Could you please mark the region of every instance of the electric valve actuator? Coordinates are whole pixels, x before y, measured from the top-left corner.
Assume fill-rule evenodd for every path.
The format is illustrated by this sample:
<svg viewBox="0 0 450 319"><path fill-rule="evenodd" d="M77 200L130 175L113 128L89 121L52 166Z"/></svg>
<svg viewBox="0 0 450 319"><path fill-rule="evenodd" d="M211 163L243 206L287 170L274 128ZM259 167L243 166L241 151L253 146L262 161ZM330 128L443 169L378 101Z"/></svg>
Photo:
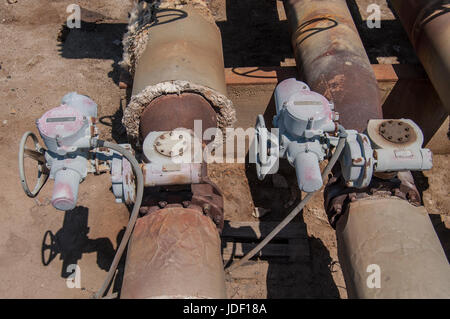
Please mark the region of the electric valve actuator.
<svg viewBox="0 0 450 319"><path fill-rule="evenodd" d="M368 186L374 172L393 172L405 170L427 170L432 168L432 155L429 149L422 149L423 135L420 129L413 121L404 119L396 120L372 120L368 122L367 135L353 130L346 130L338 124L339 114L334 111L334 105L323 96L310 90L307 84L293 78L282 81L276 88L274 95L276 110L276 114L273 119L273 129L270 133L266 127L262 114L257 118L254 150L255 154L257 174L259 179L263 179L266 175L276 173L279 158L285 158L295 169L298 183L300 190L310 193L319 190L323 184L319 163L331 157L333 148L337 146L340 137L346 136L345 146L339 158L343 175L349 187L363 188Z"/></svg>
<svg viewBox="0 0 450 319"><path fill-rule="evenodd" d="M52 199L52 203L54 207L60 210L69 210L75 208L78 195L78 188L81 181L86 177L88 169L87 163L91 146L91 139L97 135L94 121L97 116L97 105L88 97L74 93L68 93L62 100L61 106L52 109L45 113L37 122L37 126L40 134L48 150L45 155L51 179L54 179L54 185Z"/></svg>
<svg viewBox="0 0 450 319"><path fill-rule="evenodd" d="M22 186L28 196L35 197L43 186L48 177L54 180L53 192L51 203L56 209L64 211L70 210L76 207L79 185L86 177L88 173L99 173L111 171L114 194L118 202L133 203L135 194L134 180L129 162L116 152L108 149L102 149L95 147L95 143L98 138L98 131L96 127L97 117L97 104L87 96L72 92L64 96L60 105L46 112L36 123L38 129L47 149L40 146L37 137L31 132L25 133L21 141L19 157L19 166ZM27 184L24 169L24 154L38 161L39 172L38 181L34 189L30 190ZM35 147L34 151L25 147L28 137L32 137ZM130 144L120 144L124 148L131 151Z"/></svg>

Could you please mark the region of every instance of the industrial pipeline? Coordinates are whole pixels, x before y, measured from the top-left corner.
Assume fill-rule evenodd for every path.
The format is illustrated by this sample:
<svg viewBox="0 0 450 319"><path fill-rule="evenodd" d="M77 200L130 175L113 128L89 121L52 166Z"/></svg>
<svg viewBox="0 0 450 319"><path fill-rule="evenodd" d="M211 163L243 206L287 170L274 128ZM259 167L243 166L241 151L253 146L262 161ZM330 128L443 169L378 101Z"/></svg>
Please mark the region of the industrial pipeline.
<svg viewBox="0 0 450 319"><path fill-rule="evenodd" d="M61 105L46 112L36 123L45 147L41 146L36 135L28 131L22 138L19 154L19 165L22 186L29 197L35 197L48 179L54 180L52 203L56 209L65 211L76 207L79 186L89 173L110 172L112 189L117 201L133 207L128 225L104 284L94 297L105 298L123 252L128 248L120 298L226 298L225 275L221 253L221 232L224 226L224 207L222 192L209 178L205 161L189 161L217 139L206 140L194 131L195 121L201 121L204 128L212 127L224 132L235 123L236 112L226 93L221 34L205 1L139 1L131 13L128 31L124 39L124 57L121 66L133 81L130 99L124 111L123 121L130 143L118 145L99 140L97 127L97 104L89 97L72 92L62 98ZM300 213L309 199L325 185L324 203L331 225L336 228L339 259L342 266L349 296L356 298L447 298L450 294L450 267L409 172L432 169L432 153L423 146L423 133L413 121L406 119L383 119L376 80L346 4L345 0L286 0L284 4L292 33L292 42L297 64L305 82L292 78L279 83L274 92L276 113L272 123L279 135L269 134L263 115L257 117L253 153L258 178L263 179L274 172L275 163L284 159L294 168L299 190L308 193L298 206L258 245L239 261L229 267L228 272L248 261ZM28 186L22 161L26 155L38 161L39 179L32 191ZM380 269L381 277L375 288L367 283L368 269ZM29 137L34 141L34 149L25 148ZM324 171L319 170L322 161L329 161Z"/></svg>

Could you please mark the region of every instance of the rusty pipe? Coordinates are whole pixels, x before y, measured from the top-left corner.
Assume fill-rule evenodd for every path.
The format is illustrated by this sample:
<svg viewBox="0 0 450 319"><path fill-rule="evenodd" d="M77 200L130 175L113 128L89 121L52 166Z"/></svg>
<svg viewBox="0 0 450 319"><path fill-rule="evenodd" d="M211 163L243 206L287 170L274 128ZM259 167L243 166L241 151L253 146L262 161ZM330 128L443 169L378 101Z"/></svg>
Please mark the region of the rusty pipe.
<svg viewBox="0 0 450 319"><path fill-rule="evenodd" d="M201 120L204 129L220 126L225 127L232 122L232 103L225 97L226 91L221 35L204 1L185 1L183 5L176 5L171 1L162 1L159 7L148 10L147 3L141 2L143 16L137 17L137 21L152 21L142 31L133 33L130 26L128 40L128 61L135 62L129 65L134 72L132 97L124 113L124 123L130 138L143 140L152 132L163 132L179 128L194 129L194 120ZM166 207L161 205L137 221L128 250L120 298L226 298L225 281L221 251L221 242L218 229L223 226L222 197L211 192L204 198L198 190L205 183L191 186L192 201L212 203L195 207L173 203ZM184 180L170 181L158 171L146 172L143 164L144 173L151 178L149 187L157 179L164 184L185 184ZM193 166L187 169L194 170L191 183L206 182L207 172L200 171L201 165ZM216 226L212 219L221 221L221 226ZM216 213L213 219L208 214ZM183 165L176 168L182 170ZM136 25L130 20L130 25Z"/></svg>
<svg viewBox="0 0 450 319"><path fill-rule="evenodd" d="M425 208L421 204L420 194L415 185L411 173L406 171L394 172L390 174L377 174L366 188L349 188L337 169L324 190L325 205L331 224L336 227L338 255L346 284L348 296L352 298L448 298L450 294L450 268L446 256ZM378 150L398 150L415 140L416 145L422 145L422 139L416 131L416 138L400 143L392 143L388 137L384 138L383 131L370 124L366 133Z"/></svg>
<svg viewBox="0 0 450 319"><path fill-rule="evenodd" d="M190 6L186 6L181 9L171 9L156 11L156 18L158 22L149 28L146 47L137 63L133 86L133 95L140 93L147 86L172 80L185 80L214 89L221 93L226 94L224 67L221 34L216 24L199 10Z"/></svg>
<svg viewBox="0 0 450 319"><path fill-rule="evenodd" d="M141 115L140 126L140 135L143 140L151 131L167 131L179 128L184 128L194 130L195 128L194 124L196 120L201 120L202 127L202 131L212 127L215 128L217 125L217 115L211 104L200 95L193 93L183 93L179 95L172 94L168 95L164 95L155 99L148 104Z"/></svg>
<svg viewBox="0 0 450 319"><path fill-rule="evenodd" d="M450 4L449 0L391 0L391 3L399 17L421 62L438 94L447 110L450 111L450 88L448 82L450 78Z"/></svg>
<svg viewBox="0 0 450 319"><path fill-rule="evenodd" d="M193 128L193 120L202 120L204 130L211 127L227 128L235 122L235 112L231 102L226 96L226 89L221 35L212 15L202 1L188 1L182 5L171 5L172 1L163 1L160 8L155 10L152 15L152 22L139 33L128 35L128 39L138 39L128 47L134 62L130 68L135 71L131 100L124 112L123 122L131 141L144 140L149 131L168 130L180 127Z"/></svg>
<svg viewBox="0 0 450 319"><path fill-rule="evenodd" d="M338 255L346 283L348 296L354 298L450 298L450 267L443 249L435 232L432 224L424 207L416 207L404 200L395 197L381 198L369 197L363 200L358 200L349 204L348 212L337 221L336 232L338 246Z"/></svg>
<svg viewBox="0 0 450 319"><path fill-rule="evenodd" d="M340 114L340 120L344 127L351 129L364 130L369 119L382 118L381 102L377 82L370 63L349 11L345 0L285 0L284 5L292 34L292 43L299 72L303 75L311 90L318 92L334 102L336 109Z"/></svg>
<svg viewBox="0 0 450 319"><path fill-rule="evenodd" d="M221 241L216 227L210 218L204 215L200 211L187 208L166 208L150 214L138 220L128 249L125 271L121 293L121 298L153 299L168 298L226 298L225 281L221 251Z"/></svg>
<svg viewBox="0 0 450 319"><path fill-rule="evenodd" d="M450 292L448 284L450 276L448 262L435 232L423 207L416 207L401 199L369 196L365 199L350 203L347 212L337 221L336 234L338 241L338 253L350 298L448 298ZM313 90L319 92L334 102L342 123L347 129L365 130L369 119L382 117L381 105L376 79L349 11L345 0L285 0L284 5L292 33L292 42L299 71ZM380 270L380 286L369 277L373 269Z"/></svg>

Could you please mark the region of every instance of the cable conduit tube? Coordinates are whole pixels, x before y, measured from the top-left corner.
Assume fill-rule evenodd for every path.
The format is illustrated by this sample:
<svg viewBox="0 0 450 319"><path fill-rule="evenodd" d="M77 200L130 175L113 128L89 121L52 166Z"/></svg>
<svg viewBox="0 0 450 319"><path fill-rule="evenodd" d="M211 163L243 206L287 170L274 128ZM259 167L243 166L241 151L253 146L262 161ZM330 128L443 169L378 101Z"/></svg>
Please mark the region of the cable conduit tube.
<svg viewBox="0 0 450 319"><path fill-rule="evenodd" d="M134 204L126 230L114 257L114 258L104 282L102 286L99 290L92 298L96 299L102 298L115 274L117 267L130 238L139 214L139 209L141 205L144 189L144 180L142 172L138 163L133 154L120 146L116 144L100 140L95 140L94 143L95 147L106 147L118 152L124 156L130 163L136 178L137 183L136 200Z"/></svg>
<svg viewBox="0 0 450 319"><path fill-rule="evenodd" d="M306 197L298 204L284 220L280 222L274 230L262 241L246 255L243 258L236 262L231 264L226 270L227 274L228 273L247 262L266 246L287 224L301 212L304 207L316 192L310 192L312 193L307 193ZM344 128L340 125L338 126L340 138L337 146L335 151L324 170L322 174L322 180L329 174L339 158L345 146L345 142L347 135Z"/></svg>

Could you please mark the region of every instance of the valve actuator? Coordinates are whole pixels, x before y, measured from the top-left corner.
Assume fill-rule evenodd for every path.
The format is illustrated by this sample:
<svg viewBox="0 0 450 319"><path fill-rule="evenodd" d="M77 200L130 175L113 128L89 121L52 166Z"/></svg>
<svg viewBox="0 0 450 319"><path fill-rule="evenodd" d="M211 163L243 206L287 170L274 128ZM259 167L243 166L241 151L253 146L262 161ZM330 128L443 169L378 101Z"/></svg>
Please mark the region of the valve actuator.
<svg viewBox="0 0 450 319"><path fill-rule="evenodd" d="M413 121L405 119L395 120L370 120L367 129L367 135L353 130L344 130L339 124L339 114L334 111L334 105L323 96L310 90L307 84L292 78L283 81L276 87L274 95L276 110L276 114L273 119L273 126L276 130L269 132L265 124L263 116L259 114L256 125L255 144L254 150L255 154L257 174L261 180L268 174L276 173L276 166L278 158L285 158L295 169L298 183L300 190L311 193L320 189L323 185L319 163L331 156L333 148L337 145L339 138L339 132L346 136L345 147L339 159L343 176L349 187L363 188L368 186L375 172L394 172L406 170L426 170L432 168L432 155L430 150L422 148L423 138L421 130Z"/></svg>
<svg viewBox="0 0 450 319"><path fill-rule="evenodd" d="M69 210L75 208L77 200L79 183L84 180L88 172L88 163L89 153L91 146L91 139L97 135L97 130L95 126L95 120L97 116L97 104L88 97L75 93L69 93L62 98L61 105L46 112L37 122L37 126L40 134L48 150L45 154L45 157L50 174L50 178L55 180L54 185L52 199L52 203L54 207L60 210Z"/></svg>
<svg viewBox="0 0 450 319"><path fill-rule="evenodd" d="M24 133L21 143L19 157L19 165L22 185L27 195L34 198L43 186L48 177L54 180L53 192L51 203L58 210L67 211L75 208L77 202L79 185L86 177L88 173L99 173L111 171L113 189L117 202L133 203L135 199L135 184L130 164L120 153L104 148L99 148L95 146L98 139L98 131L96 127L97 117L97 104L86 96L74 92L64 95L60 106L51 109L35 122L47 149L40 146L37 137L31 132ZM24 154L38 161L39 173L38 182L32 192L28 187L26 180L23 162ZM28 149L25 145L28 137L32 137L35 145L35 150ZM131 146L127 144L119 144L122 148L131 151Z"/></svg>

